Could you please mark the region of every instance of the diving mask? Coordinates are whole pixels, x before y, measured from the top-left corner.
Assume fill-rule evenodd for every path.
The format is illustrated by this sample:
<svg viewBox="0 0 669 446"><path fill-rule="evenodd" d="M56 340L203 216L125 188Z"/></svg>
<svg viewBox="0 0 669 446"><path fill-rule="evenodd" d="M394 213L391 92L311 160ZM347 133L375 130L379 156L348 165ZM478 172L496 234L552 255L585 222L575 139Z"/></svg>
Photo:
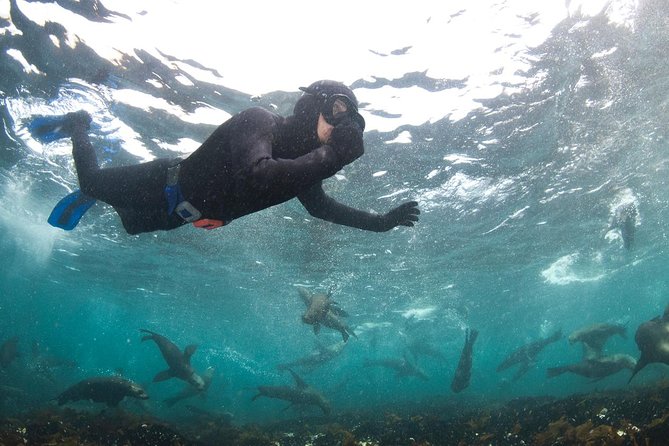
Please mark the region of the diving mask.
<svg viewBox="0 0 669 446"><path fill-rule="evenodd" d="M322 103L320 111L327 123L333 126L338 125L348 117L358 124L361 130L364 131L365 125L365 119L359 114L357 105L347 95L341 94L331 94L329 95L324 92L320 92L304 87L299 88L307 94L312 94L320 99Z"/></svg>

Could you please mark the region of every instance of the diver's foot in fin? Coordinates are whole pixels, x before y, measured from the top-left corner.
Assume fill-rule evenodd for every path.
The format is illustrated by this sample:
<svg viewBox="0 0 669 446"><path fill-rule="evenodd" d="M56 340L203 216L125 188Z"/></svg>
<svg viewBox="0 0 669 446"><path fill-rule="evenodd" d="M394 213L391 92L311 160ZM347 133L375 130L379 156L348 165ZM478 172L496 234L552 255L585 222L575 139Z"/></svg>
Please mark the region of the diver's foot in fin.
<svg viewBox="0 0 669 446"><path fill-rule="evenodd" d="M80 130L87 131L90 127L92 120L88 112L82 110L75 112L71 112L64 115L46 116L39 116L34 118L28 125L28 130L34 138L43 143L47 143L72 136L74 132Z"/></svg>
<svg viewBox="0 0 669 446"><path fill-rule="evenodd" d="M52 211L48 219L48 223L54 226L68 231L74 229L77 225L82 217L90 207L94 205L97 200L84 194L80 190L76 190L59 201L59 202Z"/></svg>

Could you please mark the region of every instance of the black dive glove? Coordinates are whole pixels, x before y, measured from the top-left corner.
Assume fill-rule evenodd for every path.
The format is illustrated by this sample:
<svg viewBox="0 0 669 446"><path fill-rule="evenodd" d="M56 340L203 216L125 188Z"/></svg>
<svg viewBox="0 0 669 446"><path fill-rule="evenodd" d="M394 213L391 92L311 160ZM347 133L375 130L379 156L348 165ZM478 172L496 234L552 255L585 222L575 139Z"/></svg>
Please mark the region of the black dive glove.
<svg viewBox="0 0 669 446"><path fill-rule="evenodd" d="M413 227L415 222L419 220L418 216L421 212L418 208L418 203L415 201L411 201L402 204L381 216L381 223L379 228L379 232L385 232L395 227L400 225L409 227Z"/></svg>
<svg viewBox="0 0 669 446"><path fill-rule="evenodd" d="M352 118L348 117L334 127L332 131L329 143L336 153L340 161L344 164L348 164L358 158L364 153L363 134L362 129Z"/></svg>

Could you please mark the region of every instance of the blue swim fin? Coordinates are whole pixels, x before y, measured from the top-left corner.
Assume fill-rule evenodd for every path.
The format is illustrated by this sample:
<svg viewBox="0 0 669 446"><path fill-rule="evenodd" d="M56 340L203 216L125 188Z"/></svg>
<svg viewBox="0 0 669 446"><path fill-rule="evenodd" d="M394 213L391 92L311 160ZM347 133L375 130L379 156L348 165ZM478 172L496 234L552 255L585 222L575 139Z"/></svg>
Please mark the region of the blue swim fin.
<svg viewBox="0 0 669 446"><path fill-rule="evenodd" d="M69 137L70 135L65 125L68 123L68 115L55 115L53 116L40 116L36 117L29 123L27 127L29 131L34 138L42 143L49 143L60 139Z"/></svg>
<svg viewBox="0 0 669 446"><path fill-rule="evenodd" d="M76 190L59 201L51 213L48 219L48 223L55 227L61 228L68 231L76 227L82 217L85 213L96 201L95 199L83 194L80 190Z"/></svg>

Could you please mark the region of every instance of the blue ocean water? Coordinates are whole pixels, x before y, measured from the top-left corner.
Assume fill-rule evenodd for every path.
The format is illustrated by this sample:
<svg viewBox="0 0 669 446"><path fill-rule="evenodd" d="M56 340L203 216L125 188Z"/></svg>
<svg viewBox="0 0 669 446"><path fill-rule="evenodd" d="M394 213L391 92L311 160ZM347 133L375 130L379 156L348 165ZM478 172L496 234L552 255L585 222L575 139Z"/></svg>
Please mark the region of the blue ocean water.
<svg viewBox="0 0 669 446"><path fill-rule="evenodd" d="M112 208L98 203L71 233L50 227L45 220L57 200L78 187L68 141L41 146L29 136L25 126L32 115L88 109L100 131L93 140L106 167L190 153L227 116L257 104L288 115L306 81L296 68L293 90L242 91L226 84L226 69L175 56L141 47L110 60L70 28L85 25L103 33L108 22L131 25L158 11L133 9L123 2L85 3L10 0L0 15L0 104L4 126L0 142L1 340L18 336L21 356L1 372L2 383L26 393L21 399L4 398L0 407L7 414L48 405L64 388L86 377L119 374L145 386L151 399L132 408L178 419L186 411L183 403L170 408L161 401L183 389L183 381L150 382L166 366L155 344L140 341L141 327L161 333L179 345L198 344L191 363L199 371L216 368L206 399L196 397L189 403L213 412L229 412L239 423L292 419L301 411L285 410L286 402L263 398L252 401L258 385L292 385L292 377L276 367L340 340L338 332L324 329L317 335L299 319L305 309L296 287L328 293L349 313L347 321L356 333L337 357L313 370L296 367L295 371L330 400L335 412L403 407L431 402L454 402L462 406L493 403L521 396L564 395L627 387L628 370L595 382L570 373L548 380L545 369L581 359L581 346L568 344L566 334L599 321L626 325L627 338L613 337L606 345L607 352L640 355L633 337L638 325L662 313L667 303L668 152L667 147L668 28L661 2L610 2L594 15L572 7L541 42L523 43L520 36L506 35L523 48L508 55L503 41L495 53L501 67L482 80L466 74L469 60L452 60L465 75L443 79L413 65L389 76L366 65L346 74L372 127L365 134L366 154L326 184L328 193L351 206L382 212L408 199L418 200L422 213L419 225L378 235L313 220L296 200L242 219L213 232L190 228L133 236L126 234ZM513 370L495 371L511 350L560 329L566 337L544 349L526 375L513 382ZM470 386L456 395L449 389L468 327L478 329ZM366 360L405 357L417 364L430 379L398 378L392 370L363 366ZM636 205L635 242L625 250L619 231L609 228L617 207L630 203ZM632 387L667 376L667 367L655 363L642 370ZM411 45L386 54L363 48L383 61L420 52ZM46 373L35 365L46 355L76 362L76 366L53 365ZM424 340L443 357L409 353L415 339ZM383 108L383 101L411 95L406 112ZM410 106L444 111L415 121L408 119ZM456 12L440 27L457 27L477 11ZM527 14L524 35L542 22L542 15ZM494 8L517 8L516 2L496 2ZM453 103L461 99L475 105L457 110ZM248 77L272 76L272 66ZM426 13L424 23L436 23L440 16ZM427 60L443 63L437 50ZM449 40L441 47L465 44Z"/></svg>

